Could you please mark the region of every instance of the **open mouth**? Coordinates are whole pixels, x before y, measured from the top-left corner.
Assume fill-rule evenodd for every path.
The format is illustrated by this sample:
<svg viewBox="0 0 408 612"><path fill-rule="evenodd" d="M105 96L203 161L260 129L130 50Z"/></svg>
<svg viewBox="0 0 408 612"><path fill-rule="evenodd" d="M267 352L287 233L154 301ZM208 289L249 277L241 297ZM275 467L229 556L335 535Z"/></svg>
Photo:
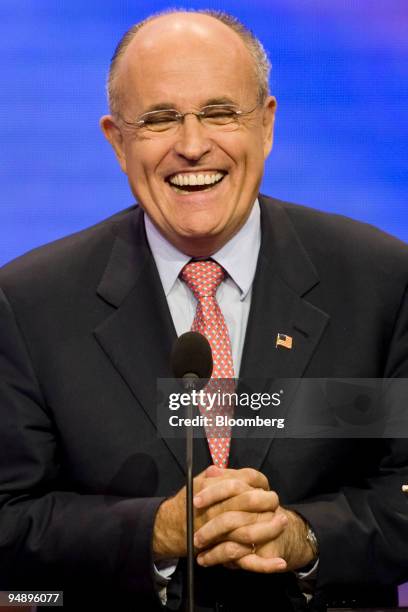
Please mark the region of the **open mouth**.
<svg viewBox="0 0 408 612"><path fill-rule="evenodd" d="M223 180L226 174L226 172L214 171L212 172L188 173L180 173L169 176L166 180L175 191L179 193L187 193L207 191L211 190Z"/></svg>

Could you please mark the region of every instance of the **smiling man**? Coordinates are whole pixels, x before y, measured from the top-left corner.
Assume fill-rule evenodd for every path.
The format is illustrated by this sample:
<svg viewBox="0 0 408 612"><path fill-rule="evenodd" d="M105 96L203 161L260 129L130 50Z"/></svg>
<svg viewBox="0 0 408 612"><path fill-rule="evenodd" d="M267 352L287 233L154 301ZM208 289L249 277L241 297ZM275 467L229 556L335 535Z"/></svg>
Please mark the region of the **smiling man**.
<svg viewBox="0 0 408 612"><path fill-rule="evenodd" d="M191 328L208 336L213 352L215 378L309 378L408 377L408 247L380 231L347 219L258 195L265 160L271 150L276 103L268 88L269 63L261 44L241 23L222 13L173 11L150 18L130 29L119 43L111 64L108 86L111 115L102 116L101 126L127 176L137 204L94 227L41 248L4 267L0 273L0 453L0 587L4 589L64 589L64 609L184 610L186 594L185 571L186 543L184 445L178 439L161 439L156 426L156 378L170 376L170 353L177 336ZM394 605L397 583L407 578L408 507L400 486L408 479L408 451L405 440L255 438L252 433L235 439L227 429L223 438L197 439L195 465L196 610L200 612L284 612L325 609L326 605Z"/></svg>

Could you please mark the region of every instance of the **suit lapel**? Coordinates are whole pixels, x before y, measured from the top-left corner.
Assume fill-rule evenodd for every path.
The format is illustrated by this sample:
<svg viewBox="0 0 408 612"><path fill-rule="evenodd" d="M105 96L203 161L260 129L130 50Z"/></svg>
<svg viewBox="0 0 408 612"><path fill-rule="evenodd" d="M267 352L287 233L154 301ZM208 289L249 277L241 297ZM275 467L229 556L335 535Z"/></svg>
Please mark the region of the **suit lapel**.
<svg viewBox="0 0 408 612"><path fill-rule="evenodd" d="M271 381L277 378L296 378L302 376L326 327L329 317L307 300L306 296L319 281L317 274L285 210L279 203L260 198L261 206L262 241L252 293L251 306L243 352L240 379ZM94 332L97 340L134 395L152 423L156 426L157 378L171 378L170 355L176 334L157 270L146 239L142 211L138 207L134 212L120 220L116 227L116 237L109 260L98 288L98 295L116 309ZM247 430L245 437L234 438L231 447L231 467L253 466L259 470L273 438L253 440L257 431L253 428ZM209 464L209 455L205 440L195 440L195 472L200 471ZM183 470L185 465L185 440L168 437L165 442ZM293 349L276 348L276 337L279 332L293 337Z"/></svg>
<svg viewBox="0 0 408 612"><path fill-rule="evenodd" d="M262 381L262 389L257 385L256 391L272 392L277 390L272 380L280 378L298 378L302 376L324 331L329 319L328 315L309 302L305 297L319 281L316 271L301 243L287 213L279 203L260 198L261 210L262 238L261 246L252 294L251 306L243 352L240 378L247 381L256 380ZM256 428L248 428L240 438L232 439L230 467L239 467L250 466L260 468L274 436L275 428L271 428L271 438L253 440L256 436ZM276 340L279 333L292 337L292 348L276 347ZM237 410L237 415L248 416L248 409Z"/></svg>
<svg viewBox="0 0 408 612"><path fill-rule="evenodd" d="M97 340L112 363L124 380L155 427L157 426L157 378L171 378L170 357L172 347L177 337L157 270L146 239L142 211L138 207L131 216L131 222L128 217L119 222L116 228L116 237L109 261L98 288L98 295L116 308L112 315L101 324L94 332ZM181 468L185 470L185 439L168 438L164 441L178 462ZM201 440L197 440L196 447L198 456L197 468L205 467L208 463Z"/></svg>

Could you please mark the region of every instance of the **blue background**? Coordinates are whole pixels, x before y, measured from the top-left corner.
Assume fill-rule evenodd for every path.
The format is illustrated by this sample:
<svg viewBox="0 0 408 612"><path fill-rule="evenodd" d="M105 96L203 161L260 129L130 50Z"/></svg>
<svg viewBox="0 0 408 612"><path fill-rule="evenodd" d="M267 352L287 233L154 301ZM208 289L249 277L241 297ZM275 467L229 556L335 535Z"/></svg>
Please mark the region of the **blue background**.
<svg viewBox="0 0 408 612"><path fill-rule="evenodd" d="M215 0L184 2L185 8L206 7L231 11L259 35L270 55L273 66L271 88L279 103L274 149L267 164L263 187L264 192L281 198L340 213L372 223L408 242L408 221L405 196L408 179L408 0L264 0L215 2ZM98 117L106 112L104 85L108 63L118 39L132 23L168 5L160 1L94 0L0 0L0 61L2 85L0 93L1 132L0 165L1 193L0 222L0 265L31 248L87 226L133 203L126 181L98 127ZM200 76L192 74L192 83Z"/></svg>
<svg viewBox="0 0 408 612"><path fill-rule="evenodd" d="M266 0L185 2L186 7L207 7L230 10L258 34L268 50L273 64L271 89L279 101L275 145L267 165L263 190L274 196L366 220L408 241L408 222L405 193L408 180L408 4L407 0ZM133 203L126 181L100 131L97 119L107 110L104 85L108 63L118 39L132 23L167 5L162 1L0 0L0 54L2 85L0 95L1 131L0 168L1 190L0 225L0 264L33 247L84 227Z"/></svg>

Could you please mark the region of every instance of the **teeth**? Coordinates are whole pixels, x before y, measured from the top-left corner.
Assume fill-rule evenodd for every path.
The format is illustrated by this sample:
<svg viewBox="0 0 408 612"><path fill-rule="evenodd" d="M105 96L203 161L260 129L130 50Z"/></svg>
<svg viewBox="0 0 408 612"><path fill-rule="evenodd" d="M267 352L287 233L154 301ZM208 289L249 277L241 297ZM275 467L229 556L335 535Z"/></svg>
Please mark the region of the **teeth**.
<svg viewBox="0 0 408 612"><path fill-rule="evenodd" d="M173 175L169 180L170 183L177 186L183 186L210 185L214 184L218 182L222 179L224 175L219 172L211 174L202 174L204 173L194 174L189 173L187 174L181 174Z"/></svg>

